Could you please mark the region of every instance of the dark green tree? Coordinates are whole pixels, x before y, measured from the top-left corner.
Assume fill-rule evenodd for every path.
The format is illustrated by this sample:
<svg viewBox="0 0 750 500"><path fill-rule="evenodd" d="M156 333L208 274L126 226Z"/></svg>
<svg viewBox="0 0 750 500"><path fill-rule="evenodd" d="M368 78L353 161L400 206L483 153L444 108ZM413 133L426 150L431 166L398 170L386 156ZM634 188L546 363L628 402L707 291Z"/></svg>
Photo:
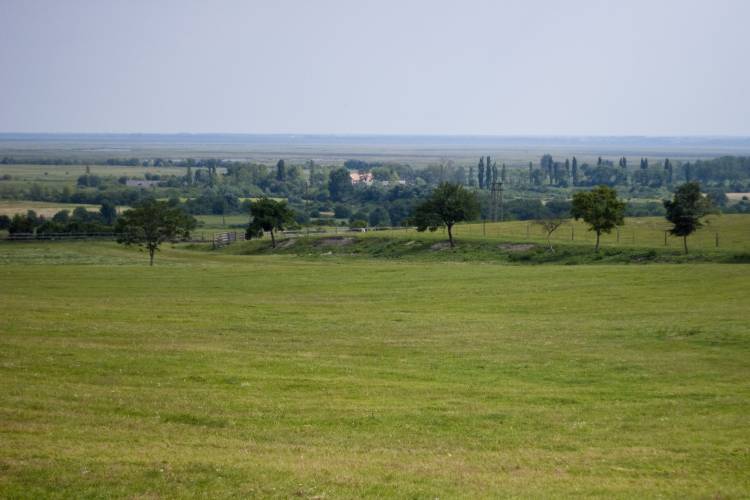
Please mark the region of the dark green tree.
<svg viewBox="0 0 750 500"><path fill-rule="evenodd" d="M276 169L276 180L282 182L286 180L286 169L285 162L282 158L277 162Z"/></svg>
<svg viewBox="0 0 750 500"><path fill-rule="evenodd" d="M599 186L590 191L574 193L572 201L571 215L577 220L582 218L596 234L596 243L595 250L599 251L600 241L600 234L609 233L616 227L624 224L624 218L625 202L618 199L616 190L606 186Z"/></svg>
<svg viewBox="0 0 750 500"><path fill-rule="evenodd" d="M666 158L664 164L664 168L666 176L666 181L667 185L672 185L673 179L673 168L672 164L668 158Z"/></svg>
<svg viewBox="0 0 750 500"><path fill-rule="evenodd" d="M272 247L276 249L275 230L283 230L285 225L294 222L295 212L287 206L286 201L278 201L264 197L250 204L250 214L252 218L246 231L246 238L250 239L262 236L263 232L269 232L272 240Z"/></svg>
<svg viewBox="0 0 750 500"><path fill-rule="evenodd" d="M541 157L540 166L544 174L547 178L550 185L552 185L553 181L553 166L554 162L552 156L548 154L546 154Z"/></svg>
<svg viewBox="0 0 750 500"><path fill-rule="evenodd" d="M487 190L491 189L492 179L493 166L491 162L490 156L487 156L485 163L485 179L484 186Z"/></svg>
<svg viewBox="0 0 750 500"><path fill-rule="evenodd" d="M579 182L578 162L577 161L576 156L572 158L571 168L572 182L573 186L577 186Z"/></svg>
<svg viewBox="0 0 750 500"><path fill-rule="evenodd" d="M99 212L99 214L103 223L109 225L113 225L117 218L117 213L116 206L108 200L103 200Z"/></svg>
<svg viewBox="0 0 750 500"><path fill-rule="evenodd" d="M484 157L480 157L480 159L478 165L478 181L479 187L480 189L484 189L485 176L485 172Z"/></svg>
<svg viewBox="0 0 750 500"><path fill-rule="evenodd" d="M377 226L389 226L391 223L390 217L388 212L385 208L381 207L376 207L369 215L369 225L374 227Z"/></svg>
<svg viewBox="0 0 750 500"><path fill-rule="evenodd" d="M344 168L340 168L330 172L329 177L328 188L330 196L333 201L339 202L347 200L349 198L353 191L350 174L348 170Z"/></svg>
<svg viewBox="0 0 750 500"><path fill-rule="evenodd" d="M528 171L529 181L529 185L533 185L534 184L533 165L531 161L530 161L528 165Z"/></svg>
<svg viewBox="0 0 750 500"><path fill-rule="evenodd" d="M179 207L170 206L167 202L149 199L122 213L117 219L116 230L118 243L126 245L135 245L146 248L149 254L149 263L153 266L154 254L158 249L162 242L179 238L187 238L197 223L193 217L187 214Z"/></svg>
<svg viewBox="0 0 750 500"><path fill-rule="evenodd" d="M700 186L697 182L688 182L678 187L675 192L672 200L666 200L663 202L666 210L666 218L672 225L670 232L672 235L682 237L685 254L688 254L687 237L703 225L701 219L714 211L710 199L701 193Z"/></svg>
<svg viewBox="0 0 750 500"><path fill-rule="evenodd" d="M690 162L687 162L683 167L684 175L686 183L687 182L691 182L692 180L692 167Z"/></svg>
<svg viewBox="0 0 750 500"><path fill-rule="evenodd" d="M417 206L415 210L414 220L418 231L424 231L428 229L434 231L441 227L446 227L451 248L455 246L452 234L452 228L458 222L476 219L480 214L480 206L476 193L467 190L461 185L444 182L438 185L426 200Z"/></svg>

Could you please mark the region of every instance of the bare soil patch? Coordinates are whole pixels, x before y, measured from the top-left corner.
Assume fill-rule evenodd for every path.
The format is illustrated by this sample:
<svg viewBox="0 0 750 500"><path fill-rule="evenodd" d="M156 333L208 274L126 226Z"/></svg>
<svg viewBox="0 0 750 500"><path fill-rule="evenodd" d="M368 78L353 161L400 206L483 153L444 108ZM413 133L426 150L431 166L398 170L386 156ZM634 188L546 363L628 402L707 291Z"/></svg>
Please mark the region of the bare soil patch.
<svg viewBox="0 0 750 500"><path fill-rule="evenodd" d="M441 242L431 245L430 249L434 251L444 250L450 248L450 243L448 242Z"/></svg>
<svg viewBox="0 0 750 500"><path fill-rule="evenodd" d="M497 246L499 249L507 251L511 253L516 253L528 251L533 249L538 246L534 244L501 244Z"/></svg>

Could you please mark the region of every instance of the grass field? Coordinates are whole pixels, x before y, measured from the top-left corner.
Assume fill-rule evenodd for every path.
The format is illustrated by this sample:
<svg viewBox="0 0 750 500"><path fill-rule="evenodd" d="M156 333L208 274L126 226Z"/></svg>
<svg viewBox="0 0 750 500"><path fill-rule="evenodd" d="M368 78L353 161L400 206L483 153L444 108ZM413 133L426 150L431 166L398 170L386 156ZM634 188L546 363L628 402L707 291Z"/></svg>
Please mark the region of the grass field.
<svg viewBox="0 0 750 500"><path fill-rule="evenodd" d="M32 182L51 187L59 188L65 186L74 187L78 178L86 173L86 165L48 165L20 164L18 165L0 165L0 176L6 174L12 175L10 181L0 181L0 187L4 185L27 185ZM165 175L185 175L185 168L179 167L158 167L124 166L90 165L90 173L104 177L119 177L124 176L142 178L147 173Z"/></svg>
<svg viewBox="0 0 750 500"><path fill-rule="evenodd" d="M83 207L90 211L98 211L101 205L81 204L63 203L20 200L0 200L0 215L5 215L12 216L16 214L26 214L28 210L33 210L39 215L47 217L51 217L61 210L68 210L72 213L77 207ZM122 207L118 207L118 211L121 210Z"/></svg>
<svg viewBox="0 0 750 500"><path fill-rule="evenodd" d="M144 254L107 243L4 244L0 248L0 497L310 497L596 497L743 498L750 495L750 300L750 265L518 266L345 258L303 259L292 256L244 256L166 248L149 269Z"/></svg>

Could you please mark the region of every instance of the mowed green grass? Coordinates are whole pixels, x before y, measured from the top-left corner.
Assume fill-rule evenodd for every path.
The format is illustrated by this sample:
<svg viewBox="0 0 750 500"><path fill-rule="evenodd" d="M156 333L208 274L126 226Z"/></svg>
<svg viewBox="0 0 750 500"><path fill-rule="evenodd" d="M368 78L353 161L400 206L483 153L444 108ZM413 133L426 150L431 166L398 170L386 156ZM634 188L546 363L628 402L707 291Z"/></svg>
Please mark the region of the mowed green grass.
<svg viewBox="0 0 750 500"><path fill-rule="evenodd" d="M5 244L0 246L0 496L7 497L367 497L591 497L746 498L750 493L750 265L511 266L473 263L403 262L353 258L299 259L289 256L239 256L165 248L150 269L143 254L104 243Z"/></svg>

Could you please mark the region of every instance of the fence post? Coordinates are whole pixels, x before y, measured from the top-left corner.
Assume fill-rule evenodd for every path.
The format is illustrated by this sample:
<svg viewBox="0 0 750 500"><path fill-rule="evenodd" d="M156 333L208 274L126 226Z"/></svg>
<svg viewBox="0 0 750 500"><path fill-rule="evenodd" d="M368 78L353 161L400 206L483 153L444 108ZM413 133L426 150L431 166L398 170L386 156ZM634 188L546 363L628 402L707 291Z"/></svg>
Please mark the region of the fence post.
<svg viewBox="0 0 750 500"><path fill-rule="evenodd" d="M571 241L574 241L574 226L571 226Z"/></svg>
<svg viewBox="0 0 750 500"><path fill-rule="evenodd" d="M487 236L486 235L486 222L484 219L482 222L482 229L483 237Z"/></svg>
<svg viewBox="0 0 750 500"><path fill-rule="evenodd" d="M719 234L717 231L715 234L715 244L716 248L719 248Z"/></svg>
<svg viewBox="0 0 750 500"><path fill-rule="evenodd" d="M620 232L618 228L616 231L616 241L619 245L620 239Z"/></svg>
<svg viewBox="0 0 750 500"><path fill-rule="evenodd" d="M665 247L669 244L668 243L667 237L668 231L665 230L664 233L664 245Z"/></svg>

